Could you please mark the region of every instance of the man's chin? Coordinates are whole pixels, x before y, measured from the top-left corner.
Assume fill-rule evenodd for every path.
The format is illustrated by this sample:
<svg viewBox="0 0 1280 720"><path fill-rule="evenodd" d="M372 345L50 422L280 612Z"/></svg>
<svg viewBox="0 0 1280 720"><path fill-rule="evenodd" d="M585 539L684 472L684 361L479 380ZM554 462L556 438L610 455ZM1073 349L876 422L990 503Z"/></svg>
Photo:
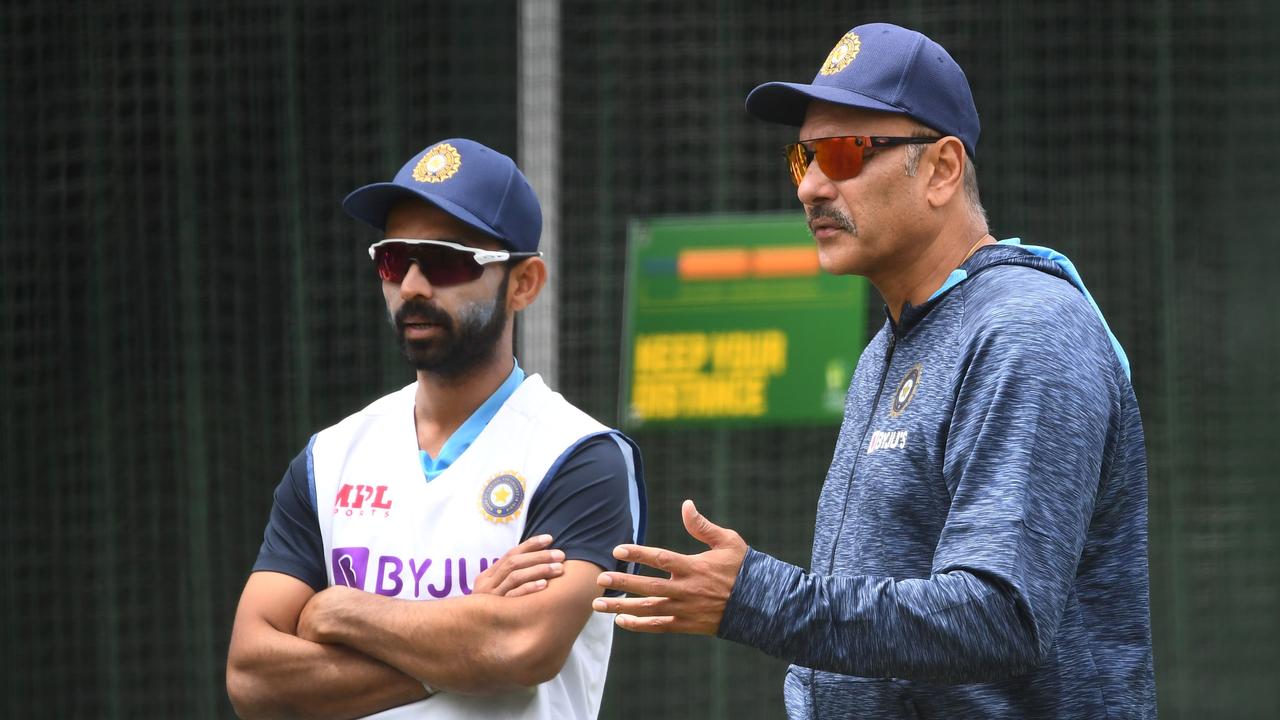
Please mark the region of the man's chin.
<svg viewBox="0 0 1280 720"><path fill-rule="evenodd" d="M416 370L435 370L446 363L447 349L438 343L429 341L407 341L402 338L401 346L403 355L408 363Z"/></svg>
<svg viewBox="0 0 1280 720"><path fill-rule="evenodd" d="M417 372L424 372L437 378L455 380L467 377L477 371L485 363L482 359L475 357L460 357L453 353L446 347L434 347L429 351L415 352L412 346L406 344L403 348L403 353L409 365Z"/></svg>
<svg viewBox="0 0 1280 720"><path fill-rule="evenodd" d="M835 248L827 249L820 246L818 250L819 266L823 272L833 275L866 275L869 269L869 259L862 254L847 248Z"/></svg>

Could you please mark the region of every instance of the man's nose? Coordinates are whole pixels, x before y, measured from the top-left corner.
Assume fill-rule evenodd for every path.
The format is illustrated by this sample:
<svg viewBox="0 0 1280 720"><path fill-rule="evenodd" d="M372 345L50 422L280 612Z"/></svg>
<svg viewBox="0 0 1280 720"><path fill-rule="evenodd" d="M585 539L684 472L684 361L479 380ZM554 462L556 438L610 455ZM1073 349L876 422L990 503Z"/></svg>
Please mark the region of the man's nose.
<svg viewBox="0 0 1280 720"><path fill-rule="evenodd" d="M400 285L400 295L405 299L416 297L432 298L434 288L422 271L417 260L412 260Z"/></svg>
<svg viewBox="0 0 1280 720"><path fill-rule="evenodd" d="M816 160L809 164L803 177L797 188L797 196L801 203L808 206L835 199L835 184L823 173Z"/></svg>

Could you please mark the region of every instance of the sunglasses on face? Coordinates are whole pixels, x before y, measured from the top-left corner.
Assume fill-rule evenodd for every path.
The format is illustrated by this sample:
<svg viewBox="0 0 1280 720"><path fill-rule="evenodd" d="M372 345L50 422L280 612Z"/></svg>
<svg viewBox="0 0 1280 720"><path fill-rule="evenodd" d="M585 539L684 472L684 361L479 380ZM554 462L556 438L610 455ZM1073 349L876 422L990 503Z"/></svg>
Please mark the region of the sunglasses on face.
<svg viewBox="0 0 1280 720"><path fill-rule="evenodd" d="M540 252L517 252L476 248L441 240L407 239L386 239L369 246L369 254L375 265L382 280L395 283L402 282L412 264L416 263L424 277L434 286L441 287L462 284L476 280L483 274L485 264L541 256Z"/></svg>
<svg viewBox="0 0 1280 720"><path fill-rule="evenodd" d="M865 156L869 150L911 144L931 144L943 138L939 137L837 136L803 141L787 145L785 150L792 179L796 186L800 185L811 163L816 159L821 170L831 181L843 181L857 176L862 168Z"/></svg>

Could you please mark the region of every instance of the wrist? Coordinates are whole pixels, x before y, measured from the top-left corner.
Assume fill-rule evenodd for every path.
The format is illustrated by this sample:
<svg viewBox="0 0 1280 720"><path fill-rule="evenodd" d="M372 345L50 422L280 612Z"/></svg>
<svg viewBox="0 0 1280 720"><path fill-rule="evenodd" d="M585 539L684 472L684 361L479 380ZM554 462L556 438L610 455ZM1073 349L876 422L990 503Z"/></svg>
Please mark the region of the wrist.
<svg viewBox="0 0 1280 720"><path fill-rule="evenodd" d="M363 592L340 586L333 586L313 596L309 602L310 607L311 633L317 642L332 644L343 644L353 625L358 622L361 614L353 609L361 604L358 596L375 597Z"/></svg>

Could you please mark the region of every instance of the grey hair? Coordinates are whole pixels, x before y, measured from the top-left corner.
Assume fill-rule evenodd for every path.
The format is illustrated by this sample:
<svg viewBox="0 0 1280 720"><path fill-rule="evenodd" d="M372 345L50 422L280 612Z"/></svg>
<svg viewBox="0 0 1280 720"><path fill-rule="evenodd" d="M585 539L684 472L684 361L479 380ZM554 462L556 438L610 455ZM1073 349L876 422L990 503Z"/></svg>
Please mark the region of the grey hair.
<svg viewBox="0 0 1280 720"><path fill-rule="evenodd" d="M964 193L972 211L976 214L984 225L988 224L986 211L981 202L978 184L976 165L966 152L966 160L962 180ZM928 145L924 144L906 145L905 162L905 174L909 177L915 177L919 168L920 161ZM923 126L912 133L912 137L936 137L938 133Z"/></svg>

